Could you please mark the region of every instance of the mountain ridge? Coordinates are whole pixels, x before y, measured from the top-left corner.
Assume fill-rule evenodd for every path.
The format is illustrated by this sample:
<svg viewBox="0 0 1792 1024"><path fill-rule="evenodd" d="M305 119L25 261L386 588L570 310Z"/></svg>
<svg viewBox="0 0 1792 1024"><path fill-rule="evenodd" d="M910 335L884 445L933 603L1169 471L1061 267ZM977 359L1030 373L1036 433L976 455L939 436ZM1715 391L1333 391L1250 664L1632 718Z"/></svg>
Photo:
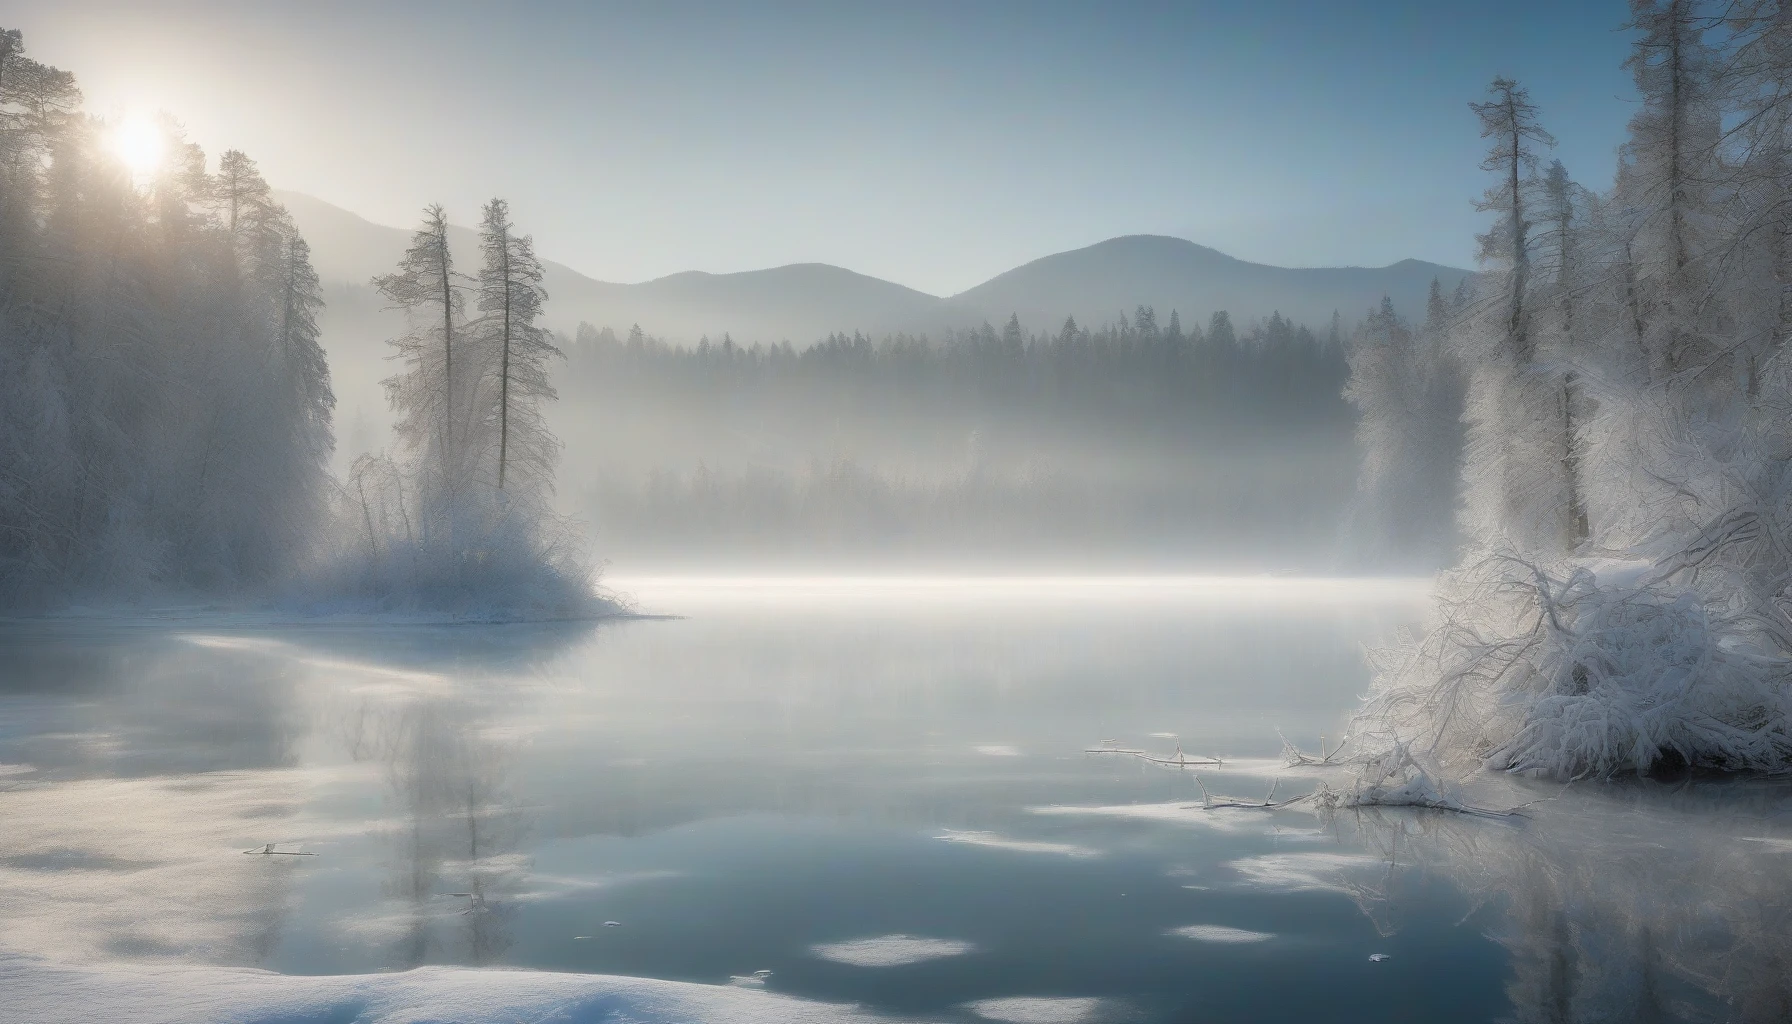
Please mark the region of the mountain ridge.
<svg viewBox="0 0 1792 1024"><path fill-rule="evenodd" d="M1276 313L1319 330L1326 326L1334 309L1350 324L1388 295L1406 316L1419 315L1432 277L1451 289L1471 272L1409 258L1384 267L1285 268L1242 260L1174 235L1124 235L1035 259L952 296L939 296L831 264L808 262L737 272L682 271L638 283L603 282L544 258L548 326L569 331L581 321L623 332L637 322L649 333L683 341L729 333L743 342L788 340L802 346L835 331L943 333L1018 316L1028 330L1053 331L1069 316L1095 326L1149 304L1163 321L1176 309L1187 323L1204 321L1216 310L1227 310L1236 324L1249 323ZM381 225L304 193L276 191L312 247L314 263L326 285L371 289L372 276L390 271L409 242L411 230ZM450 226L450 245L457 253L476 254L476 234L469 228Z"/></svg>

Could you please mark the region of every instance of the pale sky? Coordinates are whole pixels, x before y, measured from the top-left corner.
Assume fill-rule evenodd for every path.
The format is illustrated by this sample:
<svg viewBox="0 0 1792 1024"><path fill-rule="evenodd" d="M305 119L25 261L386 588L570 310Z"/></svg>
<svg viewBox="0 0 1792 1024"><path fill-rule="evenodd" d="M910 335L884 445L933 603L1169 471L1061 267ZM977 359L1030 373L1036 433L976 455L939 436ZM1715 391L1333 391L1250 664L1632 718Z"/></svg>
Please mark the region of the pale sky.
<svg viewBox="0 0 1792 1024"><path fill-rule="evenodd" d="M472 223L483 200L501 194L543 254L603 280L639 281L683 270L735 271L800 262L828 262L944 295L1043 255L1130 233L1175 234L1249 260L1292 266L1380 265L1411 257L1468 266L1482 219L1470 205L1484 186L1476 124L1466 105L1499 73L1527 83L1571 173L1593 187L1607 184L1631 108L1622 0L1161 3L962 2L662 3L190 0L11 0L1 20L24 31L29 55L75 72L96 113L174 113L212 157L227 147L248 151L276 187L309 193L382 223L410 226L424 202L443 202L458 223Z"/></svg>

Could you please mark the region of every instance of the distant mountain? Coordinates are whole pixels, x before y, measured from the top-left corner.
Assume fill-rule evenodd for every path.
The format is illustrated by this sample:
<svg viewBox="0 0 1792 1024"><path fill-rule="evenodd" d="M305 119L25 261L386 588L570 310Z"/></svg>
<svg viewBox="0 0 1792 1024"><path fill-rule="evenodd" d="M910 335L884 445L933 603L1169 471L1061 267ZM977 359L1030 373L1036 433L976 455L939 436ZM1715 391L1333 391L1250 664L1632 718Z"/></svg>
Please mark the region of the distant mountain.
<svg viewBox="0 0 1792 1024"><path fill-rule="evenodd" d="M614 326L619 332L636 321L651 333L695 338L705 333L718 339L726 331L740 340L789 341L802 346L833 331L863 330L874 333L908 330L933 330L966 324L947 315L949 304L935 296L834 266L811 263L729 274L684 272L635 285L606 285L617 292L593 303L581 318L596 324Z"/></svg>
<svg viewBox="0 0 1792 1024"><path fill-rule="evenodd" d="M785 341L802 346L833 331L932 330L976 325L981 315L952 316L953 305L935 296L826 264L802 264L731 274L684 272L633 285L597 281L558 263L544 260L544 284L550 296L545 315L549 325L569 332L582 321L624 332L636 322L651 334L693 341L705 333L718 339L727 331L740 341ZM276 192L311 246L315 268L326 285L367 286L372 276L392 272L414 229L381 226L325 202L300 193ZM476 273L478 253L476 232L451 225L450 244L461 270Z"/></svg>
<svg viewBox="0 0 1792 1024"><path fill-rule="evenodd" d="M1469 272L1410 259L1382 268L1281 268L1242 261L1185 240L1162 236L1126 236L1032 261L954 297L942 298L826 264L802 264L731 274L685 272L634 285L595 281L562 264L544 261L548 325L569 331L582 321L623 331L636 322L651 334L689 341L730 332L740 342L789 340L801 347L833 331L933 332L1005 321L1014 312L1032 330L1055 330L1067 315L1092 326L1108 322L1142 304L1153 305L1162 323L1176 309L1186 324L1205 323L1213 310L1226 309L1240 325L1275 312L1323 330L1335 308L1351 323L1388 294L1406 316L1422 316L1426 291L1434 276L1450 289ZM312 248L315 264L326 285L365 289L374 275L390 272L408 244L411 229L378 225L306 194L278 192ZM449 237L463 270L476 270L477 244L473 230L454 226Z"/></svg>
<svg viewBox="0 0 1792 1024"><path fill-rule="evenodd" d="M1043 257L957 295L953 301L965 307L1018 314L1033 330L1052 329L1070 315L1085 325L1109 322L1145 303L1155 308L1161 325L1173 310L1179 311L1186 326L1196 320L1205 323L1212 311L1226 309L1238 324L1276 312L1318 330L1327 326L1334 309L1352 324L1388 294L1404 316L1422 317L1430 282L1435 278L1450 290L1470 272L1411 259L1381 268L1282 268L1243 261L1186 240L1166 236L1138 235L1115 238L1084 248Z"/></svg>

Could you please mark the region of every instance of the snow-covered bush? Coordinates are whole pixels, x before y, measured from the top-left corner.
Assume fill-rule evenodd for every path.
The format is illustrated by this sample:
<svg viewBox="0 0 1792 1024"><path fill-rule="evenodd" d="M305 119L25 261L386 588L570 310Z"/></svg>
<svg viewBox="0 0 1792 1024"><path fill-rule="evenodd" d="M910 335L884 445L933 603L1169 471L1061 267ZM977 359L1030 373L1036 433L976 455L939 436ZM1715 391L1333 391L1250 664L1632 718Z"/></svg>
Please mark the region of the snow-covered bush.
<svg viewBox="0 0 1792 1024"><path fill-rule="evenodd" d="M619 606L597 590L597 577L580 524L545 507L511 500L506 492L483 490L447 508L420 498L415 481L389 458L369 456L358 460L339 493L334 512L333 543L300 593L318 609L401 614L442 614L472 620L531 620L585 618L616 611Z"/></svg>
<svg viewBox="0 0 1792 1024"><path fill-rule="evenodd" d="M1652 565L1614 565L1604 581L1593 567L1578 564L1559 577L1514 555L1489 557L1442 580L1435 621L1425 635L1374 653L1377 685L1358 721L1359 739L1410 744L1416 757L1460 773L1481 766L1568 779L1648 770L1669 764L1772 771L1792 763L1792 660L1762 643L1747 617L1713 601L1683 573L1662 574Z"/></svg>

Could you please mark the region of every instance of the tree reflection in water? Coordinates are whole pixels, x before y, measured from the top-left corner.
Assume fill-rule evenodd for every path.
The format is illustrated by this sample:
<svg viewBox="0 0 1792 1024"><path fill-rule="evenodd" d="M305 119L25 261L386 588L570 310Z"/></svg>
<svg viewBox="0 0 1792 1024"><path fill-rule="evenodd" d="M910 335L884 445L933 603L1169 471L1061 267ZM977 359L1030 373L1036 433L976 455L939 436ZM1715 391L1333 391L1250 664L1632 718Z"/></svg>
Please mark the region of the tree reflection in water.
<svg viewBox="0 0 1792 1024"><path fill-rule="evenodd" d="M526 865L515 852L526 828L521 815L509 802L505 782L512 760L513 744L485 722L474 702L456 696L418 694L355 719L370 730L360 747L382 760L388 785L403 819L393 827L394 871L385 888L387 896L404 903L406 923L394 947L395 966L410 968L430 961L482 965L497 961L513 942L508 926Z"/></svg>
<svg viewBox="0 0 1792 1024"><path fill-rule="evenodd" d="M1403 893L1409 872L1436 873L1483 902L1500 906L1490 935L1511 953L1512 975L1506 987L1515 1020L1526 1022L1721 1020L1766 1022L1792 1020L1792 784L1782 781L1711 779L1668 785L1645 781L1572 789L1532 806L1530 818L1501 823L1443 812L1366 809L1333 820L1382 853L1387 868L1373 884L1342 883L1383 931L1396 930L1405 907Z"/></svg>

